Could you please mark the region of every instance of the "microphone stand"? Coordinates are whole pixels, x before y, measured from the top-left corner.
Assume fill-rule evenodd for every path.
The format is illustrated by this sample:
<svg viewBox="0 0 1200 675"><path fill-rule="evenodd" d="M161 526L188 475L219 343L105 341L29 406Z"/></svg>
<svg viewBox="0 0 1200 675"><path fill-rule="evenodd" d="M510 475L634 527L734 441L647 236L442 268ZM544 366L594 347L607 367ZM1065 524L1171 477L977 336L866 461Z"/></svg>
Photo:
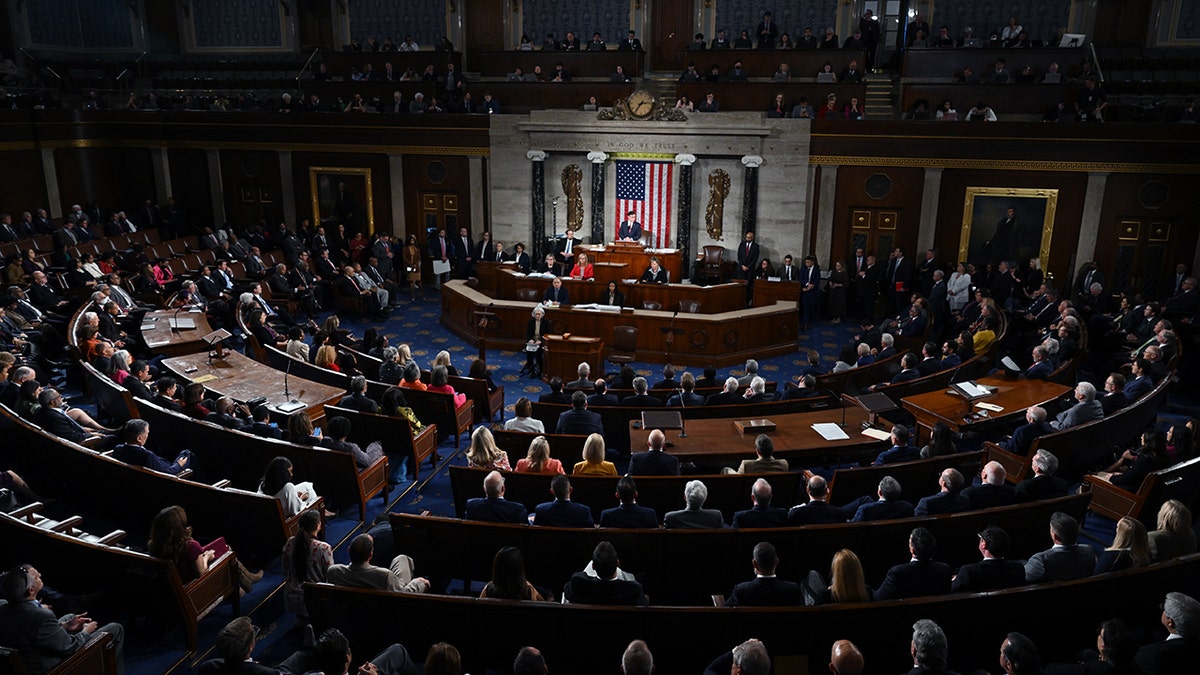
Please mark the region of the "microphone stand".
<svg viewBox="0 0 1200 675"><path fill-rule="evenodd" d="M289 357L285 368L284 385L284 394L286 399L291 403L291 396L289 388L289 378L292 359L293 358Z"/></svg>
<svg viewBox="0 0 1200 675"><path fill-rule="evenodd" d="M688 438L685 428L684 414L681 411L681 429L679 434L679 438ZM686 402L683 390L677 387L676 390L679 394L681 407L686 410Z"/></svg>
<svg viewBox="0 0 1200 675"><path fill-rule="evenodd" d="M176 334L180 332L178 321L178 315L187 305L182 305L176 309L172 317L171 322L171 332Z"/></svg>

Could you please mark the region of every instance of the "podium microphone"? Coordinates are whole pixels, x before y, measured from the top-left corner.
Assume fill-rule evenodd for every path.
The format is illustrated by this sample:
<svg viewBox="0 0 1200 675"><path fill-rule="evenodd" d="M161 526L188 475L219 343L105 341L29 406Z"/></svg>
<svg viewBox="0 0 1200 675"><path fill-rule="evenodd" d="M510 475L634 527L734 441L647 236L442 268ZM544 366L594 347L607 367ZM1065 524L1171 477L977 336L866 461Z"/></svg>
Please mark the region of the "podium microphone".
<svg viewBox="0 0 1200 675"><path fill-rule="evenodd" d="M291 401L291 397L289 389L289 377L292 360L289 356L285 369L284 384L284 391L285 399L288 399L289 403Z"/></svg>
<svg viewBox="0 0 1200 675"><path fill-rule="evenodd" d="M844 429L846 425L846 413L847 405L845 400L841 400L842 406L842 418L840 423L840 427Z"/></svg>
<svg viewBox="0 0 1200 675"><path fill-rule="evenodd" d="M687 438L688 436L685 429L685 424L683 412L681 410L680 417L680 423L681 427L679 435L679 438ZM682 408L686 409L686 403L683 390L680 388L676 388L676 390L679 394L680 398L680 404Z"/></svg>
<svg viewBox="0 0 1200 675"><path fill-rule="evenodd" d="M187 305L180 305L175 311L171 319L171 333L179 333L180 331L178 320L178 315Z"/></svg>

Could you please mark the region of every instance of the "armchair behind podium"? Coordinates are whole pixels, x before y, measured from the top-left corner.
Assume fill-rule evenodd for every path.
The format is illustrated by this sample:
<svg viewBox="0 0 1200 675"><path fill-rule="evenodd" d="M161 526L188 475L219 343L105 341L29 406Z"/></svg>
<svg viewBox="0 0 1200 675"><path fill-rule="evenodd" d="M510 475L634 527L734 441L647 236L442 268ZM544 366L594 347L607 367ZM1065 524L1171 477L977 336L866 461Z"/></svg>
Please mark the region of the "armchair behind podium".
<svg viewBox="0 0 1200 675"><path fill-rule="evenodd" d="M696 270L696 278L698 282L712 281L719 284L722 280L722 269L725 250L723 246L715 245L705 245L698 260L699 264Z"/></svg>
<svg viewBox="0 0 1200 675"><path fill-rule="evenodd" d="M636 353L638 330L636 326L626 326L614 326L613 347L613 351L607 360L614 365L622 366L632 363L636 358Z"/></svg>

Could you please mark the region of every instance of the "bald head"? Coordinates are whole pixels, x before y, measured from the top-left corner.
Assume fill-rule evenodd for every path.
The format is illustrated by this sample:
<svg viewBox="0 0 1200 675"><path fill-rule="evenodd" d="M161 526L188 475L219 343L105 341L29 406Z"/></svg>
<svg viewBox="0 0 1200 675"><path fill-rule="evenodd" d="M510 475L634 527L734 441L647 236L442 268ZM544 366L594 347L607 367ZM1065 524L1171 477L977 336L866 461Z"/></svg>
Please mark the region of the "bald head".
<svg viewBox="0 0 1200 675"><path fill-rule="evenodd" d="M665 435L661 430L655 429L648 436L648 443L651 450L658 451L664 450L665 442Z"/></svg>
<svg viewBox="0 0 1200 675"><path fill-rule="evenodd" d="M864 658L858 647L848 640L837 640L832 647L829 668L830 672L836 675L860 675L864 667Z"/></svg>
<svg viewBox="0 0 1200 675"><path fill-rule="evenodd" d="M1006 470L998 461L990 461L984 466L981 477L983 482L989 485L998 486L1004 485L1006 478Z"/></svg>
<svg viewBox="0 0 1200 675"><path fill-rule="evenodd" d="M498 498L503 494L504 488L504 479L502 474L497 471L492 471L484 478L484 487L485 493L488 498Z"/></svg>

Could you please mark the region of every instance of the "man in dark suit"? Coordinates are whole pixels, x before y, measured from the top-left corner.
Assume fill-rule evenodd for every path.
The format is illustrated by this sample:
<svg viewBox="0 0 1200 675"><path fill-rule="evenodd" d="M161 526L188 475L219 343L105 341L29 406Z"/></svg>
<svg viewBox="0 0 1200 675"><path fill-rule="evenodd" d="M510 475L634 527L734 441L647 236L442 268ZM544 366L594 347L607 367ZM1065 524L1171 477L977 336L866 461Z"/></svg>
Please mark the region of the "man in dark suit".
<svg viewBox="0 0 1200 675"><path fill-rule="evenodd" d="M40 426L46 431L62 439L76 443L83 443L101 437L96 433L84 428L64 412L62 398L58 391L52 388L45 388L38 396L38 402L41 406L34 415L34 422Z"/></svg>
<svg viewBox="0 0 1200 675"><path fill-rule="evenodd" d="M753 296L753 285L758 266L760 251L759 245L754 240L756 234L752 231L747 231L744 236L744 242L738 246L736 258L738 266L739 278L747 281L747 302L749 303Z"/></svg>
<svg viewBox="0 0 1200 675"><path fill-rule="evenodd" d="M628 471L630 475L680 475L678 458L664 452L666 437L661 430L655 429L648 434L648 450L632 454Z"/></svg>
<svg viewBox="0 0 1200 675"><path fill-rule="evenodd" d="M777 40L779 31L777 24L773 20L772 13L768 11L763 14L762 20L756 29L757 48L761 49L773 49Z"/></svg>
<svg viewBox="0 0 1200 675"><path fill-rule="evenodd" d="M1028 456L1033 442L1038 438L1055 430L1046 422L1047 414L1046 410L1039 406L1032 406L1027 409L1025 414L1026 424L1019 427L1014 431L1011 438L1007 441L1000 443L1001 447L1010 452L1023 456Z"/></svg>
<svg viewBox="0 0 1200 675"><path fill-rule="evenodd" d="M1047 380L1054 371L1053 363L1050 361L1048 349L1044 346L1039 344L1033 348L1031 353L1033 361L1029 368L1028 367L1022 375L1024 379L1037 380Z"/></svg>
<svg viewBox="0 0 1200 675"><path fill-rule="evenodd" d="M527 524L529 519L526 508L522 503L508 501L504 498L505 488L503 475L497 471L492 471L485 478L483 482L485 497L469 499L466 506L464 518L470 520L504 523Z"/></svg>
<svg viewBox="0 0 1200 675"><path fill-rule="evenodd" d="M591 574L587 571L576 572L566 584L563 591L564 602L600 605L643 605L647 602L642 590L641 584L636 581L621 578L619 574L619 559L614 546L609 541L601 541L594 549L591 564Z"/></svg>
<svg viewBox="0 0 1200 675"><path fill-rule="evenodd" d="M970 510L977 510L1010 505L1016 502L1016 498L1014 488L1006 483L1006 471L1000 463L995 461L989 461L982 469L980 474L981 484L967 488L961 494L968 500Z"/></svg>
<svg viewBox="0 0 1200 675"><path fill-rule="evenodd" d="M847 518L846 511L828 504L828 490L826 478L815 474L807 483L806 490L809 498L808 502L792 507L788 513L788 525L799 525L846 522Z"/></svg>
<svg viewBox="0 0 1200 675"><path fill-rule="evenodd" d="M872 465L879 466L919 459L920 455L919 449L909 444L909 432L906 426L900 425L894 425L890 433L892 447L878 455Z"/></svg>
<svg viewBox="0 0 1200 675"><path fill-rule="evenodd" d="M233 675L277 675L281 672L305 672L314 660L311 653L305 650L295 652L276 667L272 668L253 660L251 656L256 646L258 629L254 627L248 617L238 617L223 627L216 637L215 648L220 658L211 659L200 665L196 672L202 675L226 674ZM375 658L370 661L381 669L385 667L383 659ZM407 659L407 653L402 650L403 656ZM406 672L389 670L385 672ZM389 651L378 656L384 657Z"/></svg>
<svg viewBox="0 0 1200 675"><path fill-rule="evenodd" d="M41 311L51 313L69 313L71 302L65 298L49 285L49 279L43 271L35 271L32 275L32 281L27 292L29 301Z"/></svg>
<svg viewBox="0 0 1200 675"><path fill-rule="evenodd" d="M582 391L575 391L570 399L573 408L560 414L556 426L555 433L562 434L570 434L587 435L593 433L603 434L604 430L601 415L587 410L588 395Z"/></svg>
<svg viewBox="0 0 1200 675"><path fill-rule="evenodd" d="M621 406L644 408L653 407L663 407L663 401L656 397L648 395L648 385L645 378L638 376L633 381L634 394L621 400Z"/></svg>
<svg viewBox="0 0 1200 675"><path fill-rule="evenodd" d="M795 400L807 398L820 395L820 391L816 389L816 378L811 374L804 374L797 379L797 386L780 390L776 395L776 400Z"/></svg>
<svg viewBox="0 0 1200 675"><path fill-rule="evenodd" d="M626 220L621 223L618 229L618 239L622 241L631 241L636 242L641 241L643 230L642 224L636 221L636 212L630 209L627 213Z"/></svg>
<svg viewBox="0 0 1200 675"><path fill-rule="evenodd" d="M926 376L937 372L943 368L939 359L941 351L937 344L932 341L927 341L922 348L922 360L917 364L916 369L920 376Z"/></svg>
<svg viewBox="0 0 1200 675"><path fill-rule="evenodd" d="M474 244L469 235L467 228L460 228L458 237L454 241L454 247L457 273L460 278L466 278L470 276L473 271L475 258L474 253Z"/></svg>
<svg viewBox="0 0 1200 675"><path fill-rule="evenodd" d="M1050 535L1053 542L1052 548L1035 554L1025 564L1026 582L1031 583L1068 580L1082 578L1092 575L1095 563L1095 553L1091 546L1078 543L1079 524L1072 516L1061 512L1055 512L1050 518Z"/></svg>
<svg viewBox="0 0 1200 675"><path fill-rule="evenodd" d="M1131 377L1122 388L1126 400L1132 402L1137 400L1154 389L1154 383L1149 374L1151 366L1150 361L1143 357L1134 360L1131 364Z"/></svg>
<svg viewBox="0 0 1200 675"><path fill-rule="evenodd" d="M1200 656L1200 636L1193 633L1200 624L1200 602L1185 594L1171 591L1166 596L1162 607L1161 622L1168 632L1168 637L1165 641L1149 644L1140 648L1135 657L1135 662L1143 675L1162 675L1191 672Z"/></svg>
<svg viewBox="0 0 1200 675"><path fill-rule="evenodd" d="M640 39L637 38L634 30L629 30L627 36L627 38L619 44L618 51L627 51L640 52L644 51Z"/></svg>
<svg viewBox="0 0 1200 675"><path fill-rule="evenodd" d="M911 260L905 257L901 248L897 247L892 253L884 281L886 285L884 291L885 305L889 315L897 314L908 303L913 273L913 264ZM885 302L890 299L890 303Z"/></svg>
<svg viewBox="0 0 1200 675"><path fill-rule="evenodd" d="M752 563L756 576L754 580L743 582L736 585L725 602L725 607L751 606L791 606L802 605L804 601L799 584L776 578L778 556L775 548L770 542L760 542L754 547Z"/></svg>
<svg viewBox="0 0 1200 675"><path fill-rule="evenodd" d="M671 407L685 406L684 407L702 406L706 398L699 394L694 393L696 382L693 374L685 371L678 386L677 393L667 399L666 406Z"/></svg>
<svg viewBox="0 0 1200 675"><path fill-rule="evenodd" d="M1018 502L1024 502L1048 499L1065 496L1068 492L1068 485L1064 480L1054 475L1058 467L1058 461L1056 456L1046 450L1038 449L1031 460L1031 465L1034 476L1022 481L1015 486L1014 492Z"/></svg>
<svg viewBox="0 0 1200 675"><path fill-rule="evenodd" d="M154 397L146 383L151 379L150 376L149 364L145 361L139 359L134 361L130 366L129 374L125 379L123 386L131 392L134 397L144 400L150 400Z"/></svg>
<svg viewBox="0 0 1200 675"><path fill-rule="evenodd" d="M805 257L798 278L800 285L800 317L801 329L806 331L810 328L811 324L817 317L821 291L821 273L814 256L810 255Z"/></svg>
<svg viewBox="0 0 1200 675"><path fill-rule="evenodd" d="M793 264L793 257L790 255L786 255L781 266L776 271L777 276L783 281L798 281L800 278L800 269Z"/></svg>
<svg viewBox="0 0 1200 675"><path fill-rule="evenodd" d="M1125 395L1123 389L1126 383L1126 379L1122 374L1114 372L1107 377L1105 383L1105 393L1099 396L1096 400L1100 401L1103 413L1106 417L1125 407L1129 403Z"/></svg>
<svg viewBox="0 0 1200 675"><path fill-rule="evenodd" d="M686 509L669 512L664 516L664 529L719 529L725 527L722 513L718 510L702 508L708 496L708 489L701 480L692 480L686 484L684 493L686 505Z"/></svg>
<svg viewBox="0 0 1200 675"><path fill-rule="evenodd" d="M366 396L367 381L364 376L359 375L352 377L350 384L350 393L342 398L338 403L338 407L342 407L361 412L370 413L377 413L379 409L378 404L370 398Z"/></svg>
<svg viewBox="0 0 1200 675"><path fill-rule="evenodd" d="M595 386L590 377L590 365L586 362L581 362L577 367L577 371L578 379L567 383L566 389L591 389Z"/></svg>
<svg viewBox="0 0 1200 675"><path fill-rule="evenodd" d="M428 252L431 258L435 261L449 262L451 258L457 259L456 249L452 241L446 238L446 233L444 229L440 229L436 237L431 238L428 243ZM440 288L442 281L449 278L448 273L444 275L440 274L434 276L435 282L435 288Z"/></svg>
<svg viewBox="0 0 1200 675"><path fill-rule="evenodd" d="M932 273L932 284L928 295L928 299L935 337L943 335L948 325L950 313L948 301L948 285L945 279L944 270L938 269Z"/></svg>
<svg viewBox="0 0 1200 675"><path fill-rule="evenodd" d="M951 584L951 592L977 592L1021 586L1025 584L1024 567L1020 561L1006 559L1010 542L1008 534L1000 527L988 526L978 536L978 547L983 559L979 562L966 564L960 567Z"/></svg>
<svg viewBox="0 0 1200 675"><path fill-rule="evenodd" d="M901 358L901 370L893 376L886 384L896 384L911 381L919 378L921 374L917 367L920 364L915 353L907 352ZM868 388L868 391L873 391L886 385L880 383Z"/></svg>
<svg viewBox="0 0 1200 675"><path fill-rule="evenodd" d="M723 390L719 393L710 395L705 401L705 405L730 405L742 402L742 396L739 390L739 384L737 378L729 377L725 381Z"/></svg>
<svg viewBox="0 0 1200 675"><path fill-rule="evenodd" d="M918 503L913 514L918 517L948 513L955 513L969 509L969 501L960 493L965 482L963 477L957 469L947 468L940 474L938 482L940 489L938 493L922 498Z"/></svg>
<svg viewBox="0 0 1200 675"><path fill-rule="evenodd" d="M569 479L566 475L558 474L552 480L550 493L555 497L553 501L540 504L536 507L533 523L540 526L567 527L593 527L594 524L590 509L586 505L571 503L570 498L572 490Z"/></svg>
<svg viewBox="0 0 1200 675"><path fill-rule="evenodd" d="M936 539L930 531L922 527L917 527L911 532L909 540L910 561L893 567L888 572L884 581L874 595L876 600L884 600L896 598L909 598L949 593L951 585L951 570L947 564L931 560L936 547Z"/></svg>
<svg viewBox="0 0 1200 675"><path fill-rule="evenodd" d="M898 481L891 476L885 476L879 483L877 491L878 499L873 501L868 497L860 498L843 509L848 513L854 512L850 522L861 522L875 520L912 517L914 512L913 504L901 499L902 489Z"/></svg>
<svg viewBox="0 0 1200 675"><path fill-rule="evenodd" d="M557 260L566 270L570 270L575 264L577 249L580 243L575 237L575 231L567 229L564 237L557 242L555 249L555 255Z"/></svg>
<svg viewBox="0 0 1200 675"><path fill-rule="evenodd" d="M560 376L553 376L549 383L550 391L539 395L538 402L559 403L565 404L573 402L573 398L563 392L564 384Z"/></svg>
<svg viewBox="0 0 1200 675"><path fill-rule="evenodd" d="M770 506L772 495L772 488L767 480L760 478L755 481L752 487L753 508L735 513L733 520L733 528L740 529L782 527L787 525L787 510Z"/></svg>
<svg viewBox="0 0 1200 675"><path fill-rule="evenodd" d="M866 256L862 269L855 271L855 293L858 315L862 323L866 324L873 323L875 308L879 294L879 286L884 271L877 261L875 256Z"/></svg>
<svg viewBox="0 0 1200 675"><path fill-rule="evenodd" d="M563 287L562 278L556 277L552 281L551 287L546 290L542 297L542 302L547 304L560 305L566 305L570 304L569 290Z"/></svg>
<svg viewBox="0 0 1200 675"><path fill-rule="evenodd" d="M251 421L242 429L248 433L265 438L269 438L279 440L283 438L282 430L278 428L278 425L270 422L270 408L265 404L260 404L254 408L251 414Z"/></svg>
<svg viewBox="0 0 1200 675"><path fill-rule="evenodd" d="M587 397L586 402L587 406L614 406L620 403L617 396L607 393L607 382L602 378L595 380L593 387L594 394Z"/></svg>
<svg viewBox="0 0 1200 675"><path fill-rule="evenodd" d="M617 482L616 495L620 501L620 506L607 509L602 512L600 522L600 527L624 528L645 528L650 529L658 527L659 523L656 512L651 508L639 506L636 502L637 494L636 484L633 478L629 476L624 476Z"/></svg>
<svg viewBox="0 0 1200 675"><path fill-rule="evenodd" d="M50 671L89 642L94 633L103 632L112 635L116 661L116 672L124 672L124 630L120 624L112 623L101 626L85 614L67 614L60 618L37 599L44 587L41 573L30 564L24 564L7 571L1 591L5 602L0 605L0 643L17 650L30 673L45 673Z"/></svg>
<svg viewBox="0 0 1200 675"><path fill-rule="evenodd" d="M114 448L112 457L124 463L174 475L190 467L192 454L184 449L172 462L167 462L144 447L149 437L149 423L140 419L131 419L124 424L119 433L122 443Z"/></svg>

